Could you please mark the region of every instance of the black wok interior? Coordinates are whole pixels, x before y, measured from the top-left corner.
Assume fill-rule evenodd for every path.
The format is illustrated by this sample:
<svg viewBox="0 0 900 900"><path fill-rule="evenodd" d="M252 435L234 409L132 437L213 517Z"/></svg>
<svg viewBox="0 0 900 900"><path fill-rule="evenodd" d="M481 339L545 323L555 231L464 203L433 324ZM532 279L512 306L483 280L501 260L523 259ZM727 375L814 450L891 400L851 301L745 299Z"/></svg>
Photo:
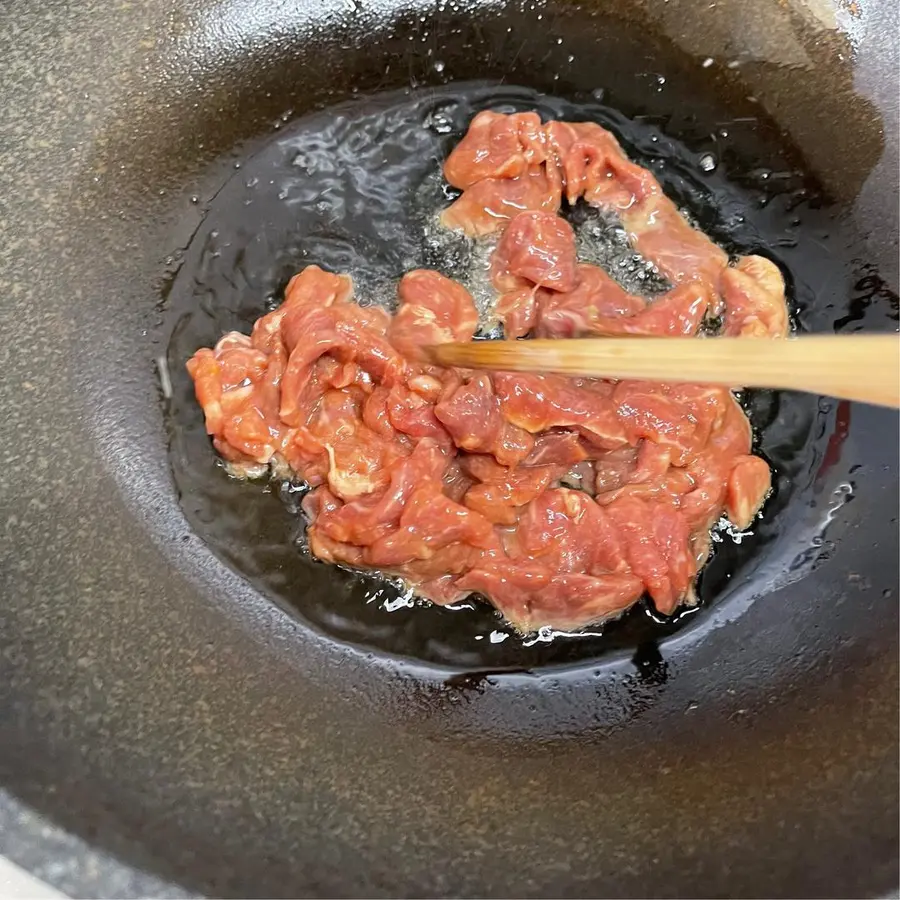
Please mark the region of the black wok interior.
<svg viewBox="0 0 900 900"><path fill-rule="evenodd" d="M83 4L56 10L25 0L17 33L0 36L9 79L0 85L15 164L0 176L8 209L0 228L6 249L3 406L9 460L0 490L7 534L0 555L0 785L57 822L133 864L194 891L221 896L873 896L897 885L898 427L896 413L817 397L755 393L747 397L760 448L777 466L778 491L756 536L713 560L699 612L660 626L640 611L601 637L525 646L517 638L472 649L472 613L417 608L390 613L365 603L367 586L303 560L289 543L296 524L274 492L225 481L212 462L180 363L207 336L184 325L196 301L196 252L214 227L265 233L279 262L226 293L224 318L251 320L311 246L266 207L240 212L240 186L272 145L332 106L358 116L385 95L437 99L465 84L507 99L529 90L635 121L635 136L675 140L689 159L714 152L725 206L709 227L739 251L763 249L788 273L798 331L897 331L897 122L895 8L771 2L524 3L170 2L139 10ZM175 396L161 397L157 366L168 358Z"/></svg>

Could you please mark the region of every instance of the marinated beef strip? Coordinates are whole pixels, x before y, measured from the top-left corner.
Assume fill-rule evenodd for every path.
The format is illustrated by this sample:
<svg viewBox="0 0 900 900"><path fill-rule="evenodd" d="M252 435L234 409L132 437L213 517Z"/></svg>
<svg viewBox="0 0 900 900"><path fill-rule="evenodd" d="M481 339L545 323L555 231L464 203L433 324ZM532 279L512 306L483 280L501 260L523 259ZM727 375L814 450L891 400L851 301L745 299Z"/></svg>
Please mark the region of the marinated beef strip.
<svg viewBox="0 0 900 900"><path fill-rule="evenodd" d="M280 477L296 476L311 487L303 503L311 552L324 561L400 576L422 597L444 605L479 592L521 631L576 628L618 616L646 594L664 615L694 601L695 580L710 551L710 529L724 513L738 529L749 526L770 488L770 467L751 453L751 426L730 391L717 387L446 369L429 364L421 349L431 343L472 340L479 324L475 304L463 286L431 270L410 271L399 281L397 312L356 305L350 279L310 265L289 282L282 305L256 321L250 336L227 333L213 349L201 348L187 364L210 436L233 475L253 477L271 468ZM445 164L445 176L465 193L444 213L444 223L476 235L501 232L490 267L506 337L600 334L694 335L707 312L724 302L724 331L731 335L776 336L787 330L783 280L775 266L758 256L745 257L732 266L719 248L685 222L649 173L627 160L612 135L595 124L541 123L537 115L481 113ZM617 211L638 250L654 261L673 287L654 301L629 294L599 267L578 262L572 228L557 215L563 196Z"/></svg>
<svg viewBox="0 0 900 900"><path fill-rule="evenodd" d="M492 257L491 274L493 284L499 293L497 313L508 339L531 335L548 338L593 335L691 335L697 332L713 300L712 292L704 281L689 281L678 285L652 302L628 293L600 267L576 262L575 234L565 220L551 212L521 212L510 220ZM745 274L744 290L747 295Z"/></svg>
<svg viewBox="0 0 900 900"><path fill-rule="evenodd" d="M611 132L594 123L541 122L534 113L505 114L486 111L478 114L443 166L446 179L464 192L443 214L444 225L477 236L505 231L502 253L513 261L513 268L494 273L503 294L498 310L509 337L534 332L553 337L577 334L652 334L693 333L706 314L724 315L726 334L762 337L784 337L789 329L784 284L777 266L760 256L747 256L730 266L725 252L687 222L650 172L629 160ZM575 241L569 230L549 224L564 200L571 204L579 199L619 217L633 246L674 288L652 304L639 304L596 267L582 266L571 272ZM566 279L548 283L545 277L553 271L530 265L547 253L569 266ZM665 306L662 315L650 315L651 308L660 302ZM606 314L624 304L629 316ZM549 307L545 325L539 325L542 307ZM527 246L531 258L523 258Z"/></svg>

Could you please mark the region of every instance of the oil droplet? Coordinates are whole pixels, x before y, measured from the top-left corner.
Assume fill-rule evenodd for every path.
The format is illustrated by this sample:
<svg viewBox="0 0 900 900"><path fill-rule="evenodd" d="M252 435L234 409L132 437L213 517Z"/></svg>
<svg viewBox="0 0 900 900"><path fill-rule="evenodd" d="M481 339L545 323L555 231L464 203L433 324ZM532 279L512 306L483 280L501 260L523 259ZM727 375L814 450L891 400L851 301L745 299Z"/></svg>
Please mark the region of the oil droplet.
<svg viewBox="0 0 900 900"><path fill-rule="evenodd" d="M444 71L445 67L444 61L436 60L433 66L435 71L440 74Z"/></svg>
<svg viewBox="0 0 900 900"><path fill-rule="evenodd" d="M453 122L450 116L446 112L439 110L428 113L423 123L428 129L437 134L448 134L452 132L453 128Z"/></svg>
<svg viewBox="0 0 900 900"><path fill-rule="evenodd" d="M703 61L702 66L703 68L707 68L711 67L714 63L714 59L712 57L708 57Z"/></svg>
<svg viewBox="0 0 900 900"><path fill-rule="evenodd" d="M705 172L710 173L716 170L717 164L715 156L711 153L705 153L699 159L699 167Z"/></svg>

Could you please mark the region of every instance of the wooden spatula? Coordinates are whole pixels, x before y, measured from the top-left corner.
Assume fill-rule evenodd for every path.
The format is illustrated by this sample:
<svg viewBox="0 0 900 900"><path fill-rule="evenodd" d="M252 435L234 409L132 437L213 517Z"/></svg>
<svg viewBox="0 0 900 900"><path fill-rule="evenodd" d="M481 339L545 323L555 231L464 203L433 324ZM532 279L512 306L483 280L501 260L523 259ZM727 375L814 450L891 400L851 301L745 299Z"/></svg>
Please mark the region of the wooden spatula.
<svg viewBox="0 0 900 900"><path fill-rule="evenodd" d="M433 360L441 365L470 368L579 375L621 379L638 379L797 390L892 407L900 407L900 334L812 336L784 339L742 338L620 337L559 340L481 341L435 345L429 348Z"/></svg>

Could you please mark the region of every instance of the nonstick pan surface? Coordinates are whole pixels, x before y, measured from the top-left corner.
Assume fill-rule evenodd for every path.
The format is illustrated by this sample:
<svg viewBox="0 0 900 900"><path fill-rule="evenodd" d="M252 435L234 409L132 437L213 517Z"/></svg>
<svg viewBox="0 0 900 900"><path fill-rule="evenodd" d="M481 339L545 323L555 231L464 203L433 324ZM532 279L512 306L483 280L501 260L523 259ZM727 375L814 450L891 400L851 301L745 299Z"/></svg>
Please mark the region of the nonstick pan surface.
<svg viewBox="0 0 900 900"><path fill-rule="evenodd" d="M344 577L296 559L289 516L275 494L235 484L210 494L211 457L200 454L176 356L188 348L193 277L212 225L266 235L285 267L310 236L239 197L281 139L289 146L325 109L358 118L385 104L438 102L448 93L518 102L535 90L554 103L598 105L642 142L673 140L689 160L715 154L730 212L747 216L734 241L762 246L788 268L800 331L897 330L897 12L890 4L772 3L527 3L205 2L47 5L24 0L8 11L0 40L3 158L0 200L4 452L0 700L0 783L30 806L131 864L209 895L850 896L881 894L897 885L897 416L887 411L794 395L750 397L764 451L781 463L778 501L759 536L708 581L704 608L675 624L635 620L601 638L526 647L512 637L473 652L471 616L424 609L385 613ZM274 266L235 288L210 315L258 315L255 277L275 289L286 274ZM246 555L221 522L246 503L248 543L267 551ZM173 397L160 395L159 360L170 362ZM780 233L786 211L801 224Z"/></svg>

